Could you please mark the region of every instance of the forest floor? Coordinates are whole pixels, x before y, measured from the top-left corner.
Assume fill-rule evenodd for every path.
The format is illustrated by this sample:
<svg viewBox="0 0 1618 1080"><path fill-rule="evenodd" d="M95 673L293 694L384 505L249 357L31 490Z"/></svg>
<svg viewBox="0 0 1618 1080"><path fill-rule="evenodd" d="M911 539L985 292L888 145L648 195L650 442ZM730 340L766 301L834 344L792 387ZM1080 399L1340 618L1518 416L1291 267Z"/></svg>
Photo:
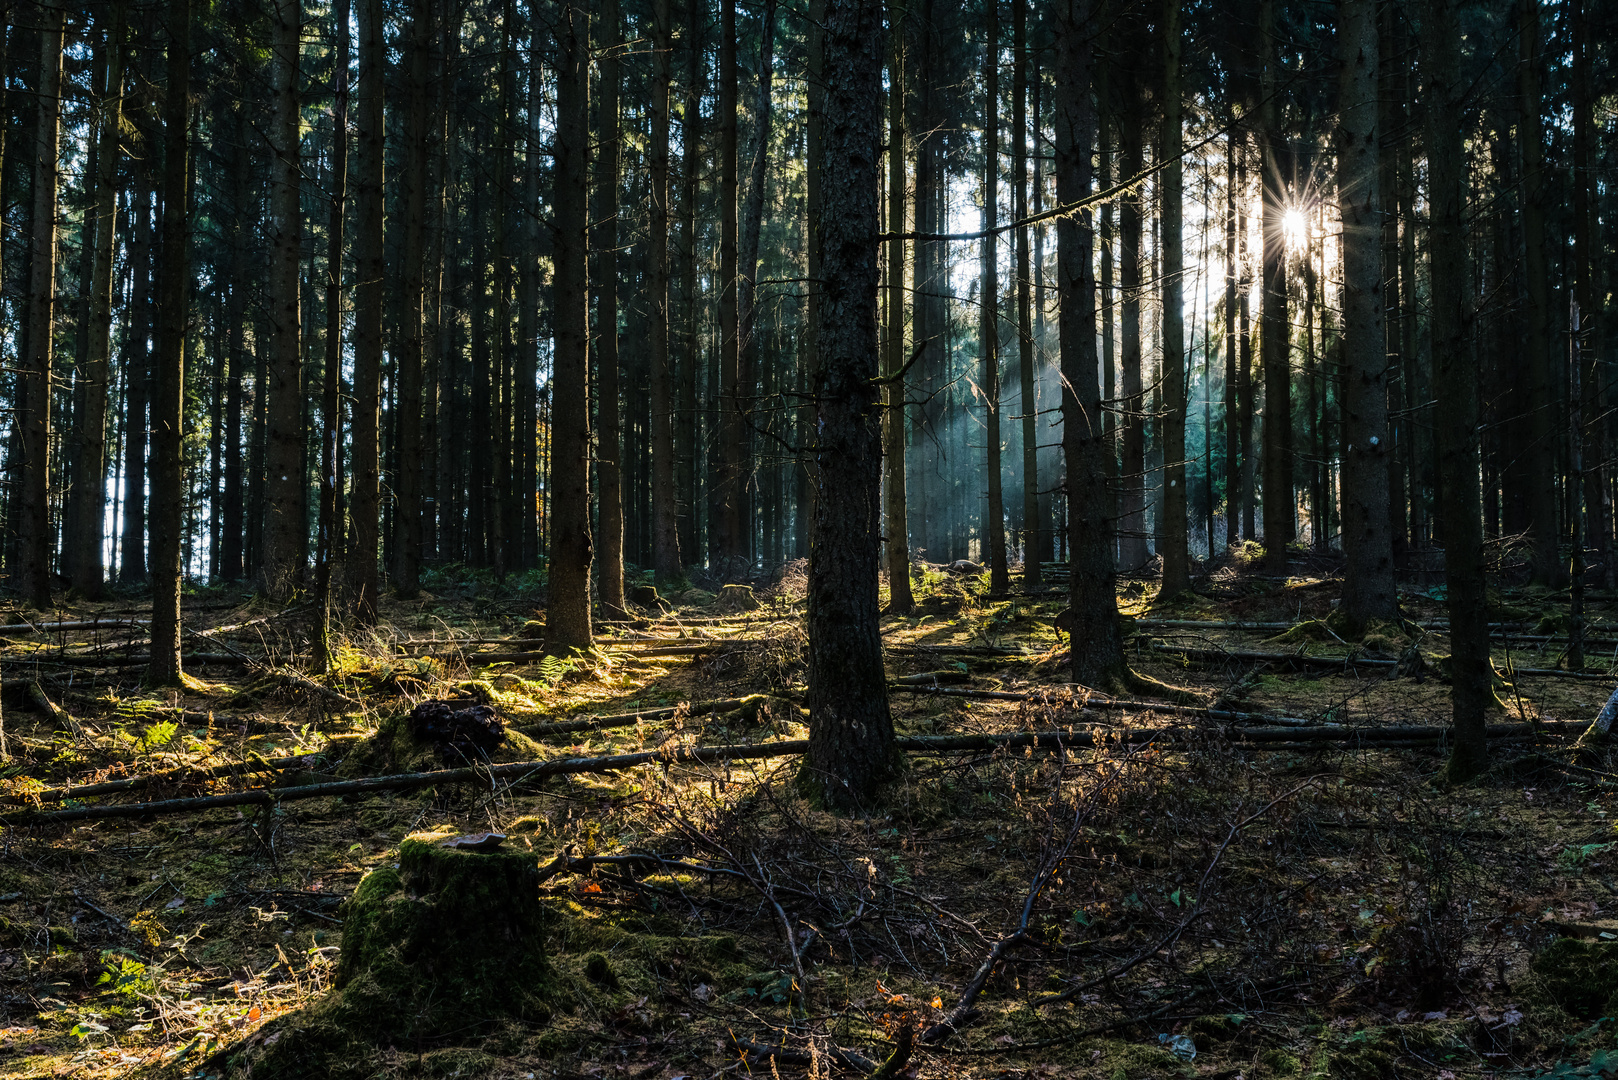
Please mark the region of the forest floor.
<svg viewBox="0 0 1618 1080"><path fill-rule="evenodd" d="M476 699L494 706L510 734L495 764L804 738L801 565L758 587L759 610L723 616L712 593L682 590L656 619L604 629L597 654L571 671L537 663L521 638L534 602L469 577L385 607L381 627L342 645L335 674L306 682L311 613L216 589L186 596L188 685L180 692L143 690L138 666L114 666L144 648L137 598L73 605L30 622L103 619L86 629L6 630L0 782L0 1077L441 1076L656 1078L849 1073L900 1052L886 1076L1029 1078L1497 1076L1597 1075L1618 1070L1617 774L1599 752L1574 764L1570 746L1618 681L1618 602L1592 599L1590 667L1560 674L1567 597L1507 587L1494 592L1501 707L1490 774L1462 788L1442 783L1443 738L1411 727L1449 723L1444 667L1443 604L1407 584L1401 623L1346 644L1326 622L1340 588L1331 564L1299 556L1294 577L1275 580L1236 560L1199 579L1197 595L1157 605L1152 582L1122 583L1136 670L1197 693L1209 709L1115 702L1067 684L1066 654L1051 623L1060 595L986 597L982 582L926 573L917 615L884 620L895 726L903 737L1044 732L1046 743L958 752L917 742L906 777L868 814L835 818L798 797L792 755L711 763L677 760L507 784L494 779L227 806L151 803L408 773L440 764L399 722L423 698ZM308 1037L334 987L347 899L367 872L397 864L401 840L494 831L550 869L541 886L551 978L543 1015L493 1016L472 1031L401 1042L387 1021L300 1056L272 1050ZM621 726L544 728L561 720L637 713ZM57 788L154 777L102 795ZM100 808L139 802L131 817L97 817Z"/></svg>

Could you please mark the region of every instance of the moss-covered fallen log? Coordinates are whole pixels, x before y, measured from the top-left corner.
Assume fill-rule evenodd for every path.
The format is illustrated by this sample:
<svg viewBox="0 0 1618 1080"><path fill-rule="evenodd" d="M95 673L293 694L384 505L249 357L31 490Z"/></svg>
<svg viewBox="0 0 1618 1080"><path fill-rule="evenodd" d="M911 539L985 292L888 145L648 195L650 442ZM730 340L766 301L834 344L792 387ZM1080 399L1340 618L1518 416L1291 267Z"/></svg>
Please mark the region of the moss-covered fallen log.
<svg viewBox="0 0 1618 1080"><path fill-rule="evenodd" d="M168 783L183 784L236 775L247 775L312 767L328 761L329 755L323 752L267 759L255 756L244 762L234 762L206 767L182 767L115 780L81 785L46 788L26 794L0 795L0 804L19 805L82 799L122 793Z"/></svg>
<svg viewBox="0 0 1618 1080"><path fill-rule="evenodd" d="M710 747L680 746L615 755L567 758L379 776L282 788L258 788L216 795L138 803L78 807L54 811L0 812L0 825L13 827L194 812L223 807L412 790L459 783L520 785L560 775L615 772L644 765L706 764L796 756L807 751L808 740L784 740L762 743ZM1155 744L1165 749L1183 748L1205 742L1206 735L1187 728L1119 729L1097 733L1086 731L1021 732L991 735L922 736L894 740L898 751L920 755L981 752L1008 749L1066 750ZM1303 740L1299 728L1241 729L1227 737L1261 751L1270 741L1289 745L1349 742L1366 747L1386 742L1398 745L1448 738L1448 726L1403 726L1386 728L1316 728ZM1511 724L1490 726L1489 738L1520 738L1553 729L1551 725ZM1577 731L1581 725L1563 724L1554 727Z"/></svg>
<svg viewBox="0 0 1618 1080"><path fill-rule="evenodd" d="M766 694L755 694L742 697L664 707L627 713L587 717L525 726L515 729L523 734L536 738L551 735L632 726L638 723L659 721L673 718L683 706L686 715L697 716L730 711L763 703L771 698Z"/></svg>

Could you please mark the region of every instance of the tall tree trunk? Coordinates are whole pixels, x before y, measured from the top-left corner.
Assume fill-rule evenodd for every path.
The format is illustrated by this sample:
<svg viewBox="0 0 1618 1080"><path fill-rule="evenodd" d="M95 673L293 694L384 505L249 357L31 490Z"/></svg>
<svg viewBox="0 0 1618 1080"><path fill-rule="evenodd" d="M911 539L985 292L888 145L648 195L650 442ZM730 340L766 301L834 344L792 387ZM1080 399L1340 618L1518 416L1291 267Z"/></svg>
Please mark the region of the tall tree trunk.
<svg viewBox="0 0 1618 1080"><path fill-rule="evenodd" d="M1610 555L1611 497L1607 482L1606 449L1605 377L1598 347L1605 295L1597 291L1595 195L1597 179L1590 52L1593 48L1585 0L1570 0L1571 42L1574 54L1571 87L1573 134L1572 206L1573 220L1573 292L1578 315L1574 338L1580 370L1580 421L1583 440L1585 533L1599 567L1602 587L1611 589L1615 577Z"/></svg>
<svg viewBox="0 0 1618 1080"><path fill-rule="evenodd" d="M1164 0L1163 16L1164 64L1160 150L1162 161L1161 181L1162 347L1164 413L1162 420L1162 450L1164 467L1163 520L1159 526L1162 561L1161 597L1172 597L1190 589L1185 448L1187 385L1183 306L1183 251L1182 242L1183 194L1181 108L1181 59L1180 0Z"/></svg>
<svg viewBox="0 0 1618 1080"><path fill-rule="evenodd" d="M343 525L339 509L342 433L340 392L342 357L342 260L345 238L348 131L348 79L351 0L336 0L333 6L332 31L334 50L332 127L328 188L329 208L325 309L326 319L322 381L322 431L316 591L316 601L320 607L317 652L323 670L330 671L335 657L330 645L333 565L342 546Z"/></svg>
<svg viewBox="0 0 1618 1080"><path fill-rule="evenodd" d="M1403 137L1405 103L1397 97L1398 78L1405 61L1393 55L1393 27L1398 14L1392 5L1378 5L1379 71L1378 79L1379 195L1382 201L1382 280L1389 418L1388 491L1392 557L1396 568L1405 564L1409 538L1407 479L1411 427L1408 408L1415 403L1405 379L1398 314L1400 281L1395 140Z"/></svg>
<svg viewBox="0 0 1618 1080"><path fill-rule="evenodd" d="M738 248L739 275L736 283L739 337L737 374L739 391L736 401L741 429L740 453L743 466L738 474L749 477L739 488L743 554L752 566L759 517L756 512L756 484L752 476L756 466L752 434L755 423L753 417L759 370L759 345L756 334L756 279L759 262L763 211L768 171L768 152L773 119L772 96L776 3L766 0L760 19L760 53L756 102L754 113L753 153L750 159L748 188L740 222Z"/></svg>
<svg viewBox="0 0 1618 1080"><path fill-rule="evenodd" d="M1360 631L1372 620L1398 617L1387 484L1389 448L1386 337L1384 321L1378 114L1379 43L1374 0L1338 0L1338 47L1342 66L1337 144L1339 206L1342 220L1342 357L1346 395L1343 403L1345 455L1342 466L1342 535L1346 559L1345 580L1341 609L1352 630Z"/></svg>
<svg viewBox="0 0 1618 1080"><path fill-rule="evenodd" d="M985 420L987 498L984 505L980 538L983 550L979 553L990 569L990 593L1003 593L1009 586L1004 522L999 367L999 288L997 244L999 157L999 38L998 3L991 2L985 7L986 29L983 75L985 99L983 141L983 228L986 234L982 242L980 344Z"/></svg>
<svg viewBox="0 0 1618 1080"><path fill-rule="evenodd" d="M677 391L676 456L678 474L677 511L679 515L678 550L684 562L700 564L698 459L702 452L698 437L697 386L702 354L699 318L697 228L700 189L701 105L703 82L703 52L701 42L705 4L688 3L684 46L689 64L681 124L682 153L681 260L681 344Z"/></svg>
<svg viewBox="0 0 1618 1080"><path fill-rule="evenodd" d="M650 263L646 268L646 286L649 292L650 354L648 358L651 399L650 429L652 482L652 565L658 582L673 581L681 572L674 430L673 374L670 345L669 260L670 205L669 196L670 89L672 80L672 26L669 0L652 0L654 74L650 106L652 131L649 148L650 218L648 234ZM603 165L603 174L615 173L614 162Z"/></svg>
<svg viewBox="0 0 1618 1080"><path fill-rule="evenodd" d="M877 387L877 337L878 235L880 230L879 159L883 41L880 6L863 0L828 0L825 27L825 121L822 153L809 167L821 170L825 203L821 226L823 291L817 330L820 352L816 388L820 488L810 566L808 604L810 737L800 776L801 785L827 806L848 811L871 806L883 785L901 770L887 697L878 616L880 546L881 420Z"/></svg>
<svg viewBox="0 0 1618 1080"><path fill-rule="evenodd" d="M84 389L84 413L75 420L80 433L70 512L75 549L69 553L69 581L89 601L100 598L104 582L102 543L104 527L107 454L106 418L110 365L110 333L119 164L124 41L126 13L124 0L115 0L110 6L111 22L107 30L98 111L99 124L92 220L93 249L90 288L86 307L85 354L79 377Z"/></svg>
<svg viewBox="0 0 1618 1080"><path fill-rule="evenodd" d="M33 196L26 349L17 373L17 426L21 436L21 485L19 493L20 572L13 575L30 603L43 611L51 605L51 561L54 544L49 509L49 450L51 419L56 273L56 226L63 57L63 10L43 3L38 8L40 53L33 172Z"/></svg>
<svg viewBox="0 0 1618 1080"><path fill-rule="evenodd" d="M1555 409L1550 356L1550 275L1545 268L1545 123L1540 118L1539 68L1540 62L1539 0L1518 0L1518 131L1523 150L1523 281L1528 300L1524 309L1523 348L1527 361L1527 456L1529 460L1529 545L1532 581L1538 585L1561 586L1569 579L1557 545L1557 449L1552 435Z"/></svg>
<svg viewBox="0 0 1618 1080"><path fill-rule="evenodd" d="M910 576L905 456L904 297L905 243L896 236L904 231L905 216L904 115L906 77L904 61L904 9L890 0L887 6L889 14L888 157L888 229L896 238L890 241L887 262L886 318L883 448L884 475L885 551L892 614L909 613L914 607Z"/></svg>
<svg viewBox="0 0 1618 1080"><path fill-rule="evenodd" d="M247 357L245 340L246 298L249 259L246 199L237 199L226 226L231 275L226 305L228 375L226 385L219 390L225 395L225 429L221 550L217 578L233 583L244 578L244 446L249 432L242 427ZM234 119L226 155L228 174L236 192L248 192L249 155L245 143L246 123L239 112Z"/></svg>
<svg viewBox="0 0 1618 1080"><path fill-rule="evenodd" d="M1265 412L1263 434L1263 517L1265 564L1269 574L1286 574L1288 542L1292 539L1294 515L1293 470L1288 448L1291 425L1291 388L1287 269L1284 225L1286 192L1283 172L1290 157L1281 125L1281 114L1276 98L1279 81L1276 0L1260 0L1260 35L1262 43L1261 102L1259 106L1263 159L1261 190L1263 218L1262 235L1261 363L1263 368Z"/></svg>
<svg viewBox="0 0 1618 1080"><path fill-rule="evenodd" d="M618 0L602 0L597 21L599 72L597 194L596 294L598 399L597 434L600 461L597 468L600 544L597 573L605 618L625 618L624 569L624 536L625 516L623 486L627 448L620 429L621 410L618 291L619 267L617 258L621 140L619 110L620 75L617 53L622 41ZM660 68L666 61L666 44L659 36L658 26L667 24L664 10L664 24L658 24L659 13L654 12L653 128L649 150L653 168L648 279L656 278L660 247L666 269L667 81ZM666 278L663 304L654 291L649 297L653 324L660 322L666 309ZM658 400L659 380L654 357L651 410L655 413L668 402ZM662 353L662 386L666 400L667 349L664 337ZM662 152L658 151L659 96L661 100ZM655 174L660 161L662 165L662 185ZM666 9L667 0L654 0Z"/></svg>
<svg viewBox="0 0 1618 1080"><path fill-rule="evenodd" d="M306 528L302 466L304 451L300 277L301 236L300 187L301 182L299 77L301 0L275 0L272 21L271 71L273 107L268 136L271 167L269 240L271 256L264 303L269 321L267 418L263 529L258 570L261 587L273 598L289 598L303 572Z"/></svg>
<svg viewBox="0 0 1618 1080"><path fill-rule="evenodd" d="M815 406L811 398L819 362L818 331L822 293L821 268L822 171L817 166L805 169L805 267L809 281L805 291L804 353L800 375L805 400L800 408L800 446L809 447L815 442L814 425ZM806 162L818 162L823 152L824 110L825 0L810 0L807 20L805 118ZM818 493L818 467L813 453L801 453L799 493L799 557L810 557Z"/></svg>
<svg viewBox="0 0 1618 1080"><path fill-rule="evenodd" d="M1090 687L1115 683L1125 667L1117 607L1107 459L1113 452L1103 418L1102 388L1097 377L1095 318L1096 286L1093 267L1090 215L1087 211L1057 218L1057 278L1062 379L1062 444L1065 464L1070 568L1069 597L1072 680ZM1055 170L1057 206L1071 205L1092 194L1091 153L1098 127L1091 100L1093 0L1059 0L1057 7L1055 85Z"/></svg>
<svg viewBox="0 0 1618 1080"><path fill-rule="evenodd" d="M362 625L375 624L379 597L380 479L380 428L384 262L383 223L385 50L383 0L358 0L359 64L356 128L358 149L354 181L356 204L354 255L355 285L353 347L354 362L350 476L351 502L350 554L347 567L353 587L355 616Z"/></svg>
<svg viewBox="0 0 1618 1080"><path fill-rule="evenodd" d="M589 407L589 336L587 283L588 85L589 59L588 12L574 0L569 0L560 12L552 209L554 265L552 317L555 337L552 409L552 531L549 604L544 648L552 655L567 656L592 646L590 575L592 556L589 467L592 452Z"/></svg>
<svg viewBox="0 0 1618 1080"><path fill-rule="evenodd" d="M1472 353L1470 320L1466 290L1469 261L1463 221L1465 170L1460 128L1456 123L1466 91L1458 69L1459 34L1453 0L1428 0L1421 42L1426 94L1426 140L1431 197L1430 254L1431 261L1432 339L1435 393L1444 406L1437 413L1446 580L1451 631L1451 661L1454 746L1447 769L1452 779L1463 780L1479 774L1488 763L1484 716L1492 701L1479 485L1477 368Z"/></svg>
<svg viewBox="0 0 1618 1080"><path fill-rule="evenodd" d="M1022 457L1024 588L1031 592L1041 589L1041 522L1038 467L1038 411L1033 318L1032 273L1029 248L1029 228L1022 227L1015 230ZM1027 5L1018 2L1014 6L1013 111L1014 195L1013 217L1018 220L1028 217L1028 163L1027 70L1029 62L1027 39Z"/></svg>
<svg viewBox="0 0 1618 1080"><path fill-rule="evenodd" d="M1238 391L1238 344L1236 326L1238 271L1236 259L1237 245L1237 165L1239 134L1234 128L1227 135L1227 171L1225 229L1224 355L1223 409L1225 432L1225 485L1226 547L1233 547L1240 536L1241 466L1240 414L1242 406Z"/></svg>
<svg viewBox="0 0 1618 1080"><path fill-rule="evenodd" d="M742 507L743 500L742 411L740 378L738 260L738 148L737 144L738 72L736 53L735 0L721 0L721 30L717 113L720 131L720 179L719 328L720 346L719 369L720 474L718 479L722 518L719 531L720 575L728 580L739 572L745 559Z"/></svg>
<svg viewBox="0 0 1618 1080"><path fill-rule="evenodd" d="M169 0L164 118L163 219L163 247L157 352L153 367L151 505L153 607L147 682L156 685L172 685L180 680L180 602L183 573L183 525L182 440L187 318L190 286L189 129L190 81L190 0Z"/></svg>
<svg viewBox="0 0 1618 1080"><path fill-rule="evenodd" d="M405 101L402 191L404 216L399 272L401 291L394 349L397 391L394 492L396 501L392 547L395 587L402 598L413 598L419 590L422 557L424 508L422 414L424 383L424 330L429 102L428 50L433 37L433 0L412 0L404 47Z"/></svg>
<svg viewBox="0 0 1618 1080"><path fill-rule="evenodd" d="M1143 265L1143 198L1138 187L1122 197L1120 208L1120 312L1123 418L1119 519L1121 567L1126 574L1142 571L1151 558L1147 543L1145 401L1143 390L1143 356L1141 320ZM1137 177L1143 169L1142 133L1138 122L1140 109L1138 99L1119 117L1120 180Z"/></svg>

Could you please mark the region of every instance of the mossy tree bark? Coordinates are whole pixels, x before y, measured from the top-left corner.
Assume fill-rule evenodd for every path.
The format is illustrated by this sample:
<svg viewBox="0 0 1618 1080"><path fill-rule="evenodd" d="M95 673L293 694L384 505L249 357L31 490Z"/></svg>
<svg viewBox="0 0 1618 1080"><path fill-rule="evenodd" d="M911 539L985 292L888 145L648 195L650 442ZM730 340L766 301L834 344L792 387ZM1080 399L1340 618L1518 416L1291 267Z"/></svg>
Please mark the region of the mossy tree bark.
<svg viewBox="0 0 1618 1080"><path fill-rule="evenodd" d="M880 205L878 174L883 43L880 6L859 0L829 0L825 25L825 114L821 154L809 166L822 172L821 277L824 282L817 329L819 357L815 381L818 429L818 493L808 592L810 742L800 775L805 788L833 809L854 810L869 805L902 766L895 747L880 641L878 583L880 560L881 416L878 398L877 300Z"/></svg>

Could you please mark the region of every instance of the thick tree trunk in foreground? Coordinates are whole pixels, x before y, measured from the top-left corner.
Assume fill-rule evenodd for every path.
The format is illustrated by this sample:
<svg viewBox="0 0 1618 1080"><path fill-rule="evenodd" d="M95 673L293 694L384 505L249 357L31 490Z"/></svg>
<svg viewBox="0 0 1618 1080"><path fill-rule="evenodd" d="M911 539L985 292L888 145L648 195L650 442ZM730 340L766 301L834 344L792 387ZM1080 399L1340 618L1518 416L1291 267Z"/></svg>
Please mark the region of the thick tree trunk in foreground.
<svg viewBox="0 0 1618 1080"><path fill-rule="evenodd" d="M1183 250L1182 245L1183 191L1181 111L1181 68L1180 0L1164 0L1164 33L1163 113L1160 146L1164 165L1161 176L1162 374L1165 411L1161 424L1164 469L1163 520L1159 526L1162 561L1161 598L1173 597L1190 589L1185 451L1187 388L1183 306Z"/></svg>
<svg viewBox="0 0 1618 1080"><path fill-rule="evenodd" d="M1346 448L1342 468L1342 533L1346 559L1342 612L1357 634L1372 619L1394 619L1397 613L1388 489L1390 442L1387 411L1387 365L1381 254L1382 243L1377 86L1379 53L1374 0L1338 0L1339 50L1341 65L1338 146L1338 188L1342 225L1342 356L1346 394L1343 404Z"/></svg>
<svg viewBox="0 0 1618 1080"><path fill-rule="evenodd" d="M908 513L906 502L905 429L905 380L901 373L905 361L904 306L905 241L897 239L890 241L887 263L885 378L884 429L884 462L885 560L888 572L891 613L909 613L914 607L909 570ZM890 1L888 128L888 230L895 235L904 231L905 208L904 129L903 121L905 87L903 9Z"/></svg>
<svg viewBox="0 0 1618 1080"><path fill-rule="evenodd" d="M623 463L627 454L620 424L621 408L618 291L619 267L617 258L621 138L619 114L620 73L617 53L622 43L618 0L603 0L598 13L599 93L597 130L600 138L600 158L597 164L597 245L596 326L598 389L597 429L599 461L597 468L599 543L597 574L605 618L621 618L625 616ZM653 424L666 395L666 280L659 274L659 262L666 266L666 168L667 154L666 89L658 90L666 49L654 26L653 132L648 154L652 162L651 223L648 239L650 265L646 267L652 320L651 407Z"/></svg>
<svg viewBox="0 0 1618 1080"><path fill-rule="evenodd" d="M1057 271L1062 379L1063 446L1068 507L1072 680L1088 686L1106 686L1126 669L1118 620L1107 462L1113 452L1104 421L1102 390L1097 374L1095 319L1096 285L1091 254L1093 241L1090 214L1064 216L1057 220ZM1058 5L1056 82L1055 151L1056 204L1069 205L1091 194L1091 154L1096 135L1096 119L1090 97L1093 31L1089 0L1064 0Z"/></svg>
<svg viewBox="0 0 1618 1080"><path fill-rule="evenodd" d="M80 434L69 512L73 541L66 560L71 585L87 600L100 599L104 582L102 553L107 455L106 428L110 363L110 337L120 144L121 105L125 20L125 4L120 0L112 5L98 105L99 123L94 193L90 287L86 313L86 350L79 378L84 388L85 415L76 419Z"/></svg>
<svg viewBox="0 0 1618 1080"><path fill-rule="evenodd" d="M587 10L570 1L560 12L556 121L554 141L553 248L555 255L552 314L555 338L552 428L552 536L545 649L552 655L564 656L590 647L592 639L590 576L592 557L589 474L592 447L589 411L589 336L587 283L588 85L589 55Z"/></svg>
<svg viewBox="0 0 1618 1080"><path fill-rule="evenodd" d="M269 241L270 255L265 304L269 325L267 418L263 528L258 578L265 593L280 600L290 596L303 569L306 526L304 510L302 357L300 279L301 241L299 123L300 0L276 0L273 10L271 55L273 108L269 128L271 167Z"/></svg>
<svg viewBox="0 0 1618 1080"><path fill-rule="evenodd" d="M1423 74L1428 87L1426 134L1431 192L1430 248L1432 275L1432 342L1435 396L1445 404L1437 415L1443 533L1452 654L1454 747L1447 770L1452 779L1464 780L1486 767L1485 713L1493 700L1486 611L1485 575L1478 468L1478 371L1472 354L1466 286L1469 260L1463 222L1465 172L1460 130L1455 122L1466 90L1458 70L1458 31L1453 0L1428 0L1422 43Z"/></svg>
<svg viewBox="0 0 1618 1080"><path fill-rule="evenodd" d="M56 276L56 224L63 57L63 10L50 4L38 8L40 52L33 176L33 198L26 349L17 374L16 426L20 433L21 466L20 513L16 517L20 542L20 572L13 577L31 604L43 610L51 605L50 577L53 534L49 513L48 474Z"/></svg>
<svg viewBox="0 0 1618 1080"><path fill-rule="evenodd" d="M850 811L871 805L883 784L901 770L886 693L878 616L881 462L881 420L877 389L877 311L879 206L878 149L881 138L882 8L864 0L829 0L826 20L824 141L820 158L809 165L822 171L822 295L817 329L819 360L816 376L819 495L810 563L808 602L810 739L800 782L828 806Z"/></svg>
<svg viewBox="0 0 1618 1080"><path fill-rule="evenodd" d="M356 127L358 149L354 181L356 204L354 256L355 286L353 343L354 377L351 429L351 506L350 555L347 568L354 591L354 614L363 626L375 623L379 598L380 478L380 427L383 293L385 282L383 227L385 49L383 0L359 0L359 73Z"/></svg>
<svg viewBox="0 0 1618 1080"><path fill-rule="evenodd" d="M189 186L190 0L170 0L168 11L169 35L165 92L161 293L157 349L153 366L151 504L153 606L148 682L157 686L177 683L181 674L180 625L184 491L181 452L187 320L190 288Z"/></svg>

